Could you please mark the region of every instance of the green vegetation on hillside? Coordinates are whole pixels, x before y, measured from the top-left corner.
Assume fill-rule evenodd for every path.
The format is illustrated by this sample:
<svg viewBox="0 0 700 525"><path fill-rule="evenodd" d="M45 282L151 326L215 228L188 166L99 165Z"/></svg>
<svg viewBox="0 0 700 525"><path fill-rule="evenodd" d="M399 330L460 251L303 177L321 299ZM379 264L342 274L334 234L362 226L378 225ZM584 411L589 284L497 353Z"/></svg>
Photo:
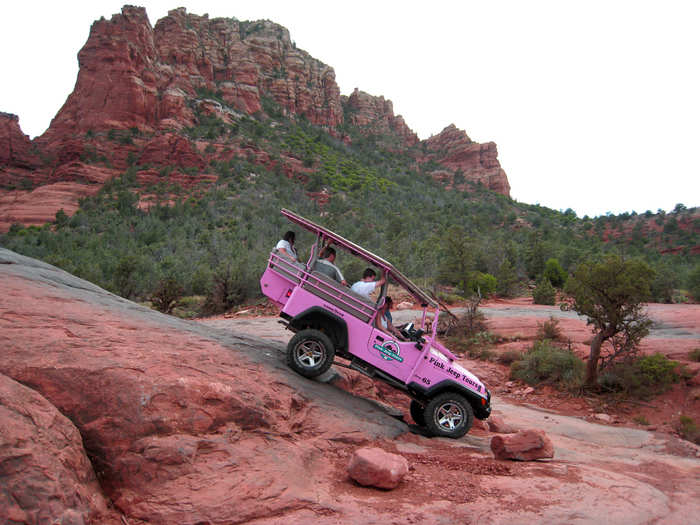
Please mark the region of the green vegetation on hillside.
<svg viewBox="0 0 700 525"><path fill-rule="evenodd" d="M206 152L228 143L269 154L268 168L258 164L252 152L243 158L213 160L203 172L218 174L218 183L186 192L172 182L169 175L177 169L196 176L195 168L160 167L160 182L149 188L140 188L135 175L142 168L131 155L131 165L122 175L107 183L96 196L84 199L72 218L59 211L54 224L26 228L16 224L0 241L7 248L46 261L126 297L144 300L165 294L163 283L183 294L208 296L209 309L213 311L260 297L258 281L271 248L290 226L278 211L285 206L332 229L395 263L407 275L426 285L443 284L460 288L466 293L475 288L508 296L524 292L528 279L560 287L568 275L583 261L601 259L609 253L642 258L657 272L652 291L657 299L673 301L676 288L697 293L698 262L689 249L700 243L700 226L689 219L695 211L682 207L664 216L658 231L647 229L645 216L613 216L578 219L572 211L561 212L536 205L520 203L475 185L467 192L447 190L428 175L436 165L418 165L409 157L385 148L395 143L395 137L368 134L345 123L341 130L353 139L349 145L303 119L283 119L281 109L270 99L262 99L266 115L241 116L231 125L212 115L202 115L192 103L199 124L183 131L191 138L208 143ZM338 262L349 280L360 279L362 264L340 254ZM287 159L296 158L307 171L288 178L283 167ZM147 212L138 207L139 193L152 193L159 199ZM312 240L306 232L296 232L301 255L305 258ZM331 198L322 209L309 194L325 190ZM667 241L656 234L673 239L674 252L661 255L657 248L667 248ZM198 95L225 104L216 92L206 91ZM116 141L133 140L134 132L113 136ZM607 243L601 241L604 234L614 239Z"/></svg>

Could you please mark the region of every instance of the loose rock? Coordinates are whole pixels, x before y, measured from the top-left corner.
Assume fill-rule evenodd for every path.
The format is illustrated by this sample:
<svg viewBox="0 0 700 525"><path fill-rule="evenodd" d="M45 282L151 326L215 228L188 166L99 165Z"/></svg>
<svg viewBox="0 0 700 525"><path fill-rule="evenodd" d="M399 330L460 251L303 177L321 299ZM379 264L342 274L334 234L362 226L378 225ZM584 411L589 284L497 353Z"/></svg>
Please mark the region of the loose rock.
<svg viewBox="0 0 700 525"><path fill-rule="evenodd" d="M408 461L402 456L386 452L378 448L361 448L356 451L351 459L348 469L350 477L358 483L365 486L372 486L387 489L393 489L399 484L408 472Z"/></svg>
<svg viewBox="0 0 700 525"><path fill-rule="evenodd" d="M553 443L545 433L541 430L530 429L522 431L509 435L498 435L493 437L490 445L496 459L511 459L525 461L529 461L539 459L552 458L554 455L554 450Z"/></svg>
<svg viewBox="0 0 700 525"><path fill-rule="evenodd" d="M504 434L512 434L518 431L515 427L505 422L500 416L492 415L487 422L489 430L492 432Z"/></svg>

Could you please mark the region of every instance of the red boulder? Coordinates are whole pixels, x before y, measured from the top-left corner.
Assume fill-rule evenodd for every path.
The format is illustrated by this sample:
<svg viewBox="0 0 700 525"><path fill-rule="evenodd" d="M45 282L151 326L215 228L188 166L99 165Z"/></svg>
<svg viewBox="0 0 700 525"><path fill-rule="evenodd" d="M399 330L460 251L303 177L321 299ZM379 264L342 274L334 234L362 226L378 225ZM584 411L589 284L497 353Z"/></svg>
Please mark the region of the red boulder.
<svg viewBox="0 0 700 525"><path fill-rule="evenodd" d="M408 463L406 459L399 455L388 453L378 448L361 448L356 451L351 459L348 469L350 477L358 483L365 486L372 486L387 489L393 489L400 483L408 471Z"/></svg>
<svg viewBox="0 0 700 525"><path fill-rule="evenodd" d="M505 422L500 416L493 415L487 420L488 427L491 432L503 434L512 434L518 431L515 427Z"/></svg>
<svg viewBox="0 0 700 525"><path fill-rule="evenodd" d="M81 524L105 515L107 511L106 503L96 479L93 468L84 451L81 436L75 426L41 395L0 373L0 477L2 489L0 493L0 523L60 523Z"/></svg>
<svg viewBox="0 0 700 525"><path fill-rule="evenodd" d="M491 441L491 449L497 459L509 459L525 461L529 461L539 459L552 458L554 455L554 448L552 442L546 434L540 430L525 430L512 434L494 436Z"/></svg>

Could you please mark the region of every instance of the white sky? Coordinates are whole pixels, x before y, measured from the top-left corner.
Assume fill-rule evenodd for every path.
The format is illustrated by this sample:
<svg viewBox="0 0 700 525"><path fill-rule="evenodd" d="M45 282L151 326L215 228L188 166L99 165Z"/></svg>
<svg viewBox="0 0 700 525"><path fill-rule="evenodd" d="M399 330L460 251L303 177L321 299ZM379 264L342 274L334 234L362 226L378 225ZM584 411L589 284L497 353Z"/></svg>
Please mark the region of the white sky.
<svg viewBox="0 0 700 525"><path fill-rule="evenodd" d="M298 47L333 67L342 95L356 88L393 101L394 109L423 140L453 122L475 141L498 143L499 159L508 176L515 200L560 209L573 208L579 216L673 208L679 201L689 207L700 205L700 3L692 1L443 1L356 1L350 2L267 0L208 1L174 0L130 1L146 7L152 25L174 7L185 6L189 12L249 20L270 19L288 28ZM26 0L0 3L0 50L0 111L18 114L23 131L34 138L45 130L73 88L77 74L77 53L86 41L92 21L120 12L123 2L106 0L49 2Z"/></svg>

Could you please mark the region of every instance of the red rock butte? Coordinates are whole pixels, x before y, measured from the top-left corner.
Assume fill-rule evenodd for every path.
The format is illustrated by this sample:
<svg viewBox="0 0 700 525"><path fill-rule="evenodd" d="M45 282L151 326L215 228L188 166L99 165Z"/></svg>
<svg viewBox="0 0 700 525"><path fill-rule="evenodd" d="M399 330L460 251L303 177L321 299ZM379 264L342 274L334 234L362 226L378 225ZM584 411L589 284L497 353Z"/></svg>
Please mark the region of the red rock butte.
<svg viewBox="0 0 700 525"><path fill-rule="evenodd" d="M224 145L186 137L184 129L198 124L198 114L214 114L225 122L233 122L242 115L259 115L265 113L266 100L277 104L285 117L305 119L349 143L351 139L340 131L347 122L363 132L392 138L382 147L406 155L421 164L432 160L442 167L430 175L450 188L465 190L471 181L508 197L510 188L505 172L500 167L495 143L478 144L452 125L422 143L400 115L394 115L392 101L356 90L349 97L341 96L333 69L295 46L286 28L269 21L240 21L234 18L212 18L189 13L183 8L172 10L152 27L143 7L124 6L120 14L94 21L87 41L78 54L79 71L75 87L43 135L31 140L21 132L17 116L0 112L0 231L6 231L12 223L39 224L52 220L60 208L70 214L78 208L78 198L97 192L105 181L123 172L129 165L174 166L177 182L184 185L216 179L206 171L211 159L220 157ZM273 167L269 154L230 139L225 145L233 157L255 158L255 162ZM306 172L292 151L277 161L290 178ZM204 179L187 177L195 168Z"/></svg>

